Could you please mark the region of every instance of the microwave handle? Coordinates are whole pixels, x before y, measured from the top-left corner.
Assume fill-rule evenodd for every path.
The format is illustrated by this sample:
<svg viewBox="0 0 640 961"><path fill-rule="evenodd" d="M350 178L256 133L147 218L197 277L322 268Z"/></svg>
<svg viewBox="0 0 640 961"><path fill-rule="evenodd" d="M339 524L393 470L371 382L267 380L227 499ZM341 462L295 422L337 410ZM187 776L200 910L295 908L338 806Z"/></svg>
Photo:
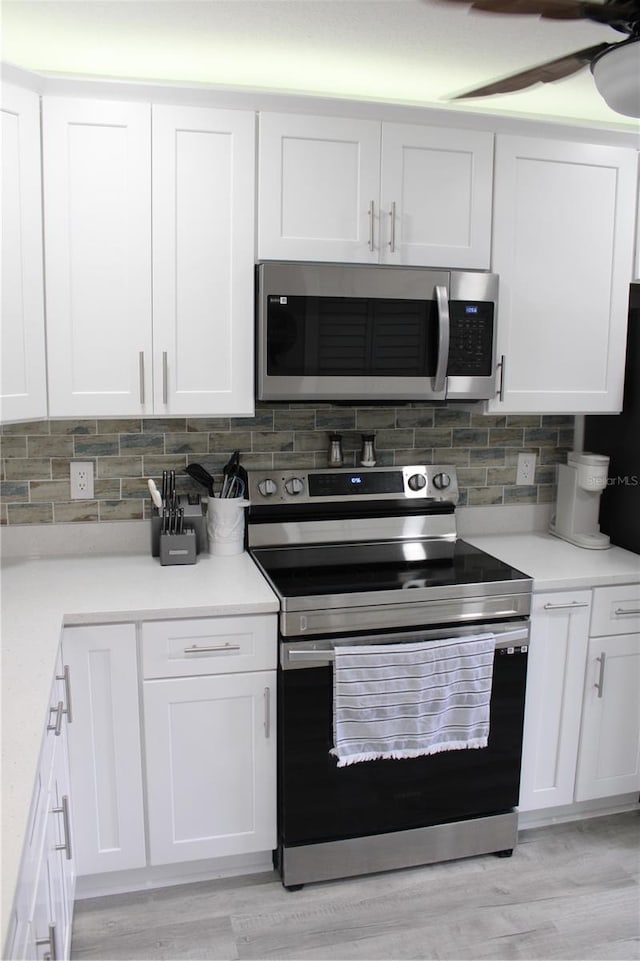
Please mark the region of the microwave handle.
<svg viewBox="0 0 640 961"><path fill-rule="evenodd" d="M447 288L443 286L436 286L435 291L439 325L439 342L437 363L433 386L435 392L444 392L449 357L450 327L449 305Z"/></svg>

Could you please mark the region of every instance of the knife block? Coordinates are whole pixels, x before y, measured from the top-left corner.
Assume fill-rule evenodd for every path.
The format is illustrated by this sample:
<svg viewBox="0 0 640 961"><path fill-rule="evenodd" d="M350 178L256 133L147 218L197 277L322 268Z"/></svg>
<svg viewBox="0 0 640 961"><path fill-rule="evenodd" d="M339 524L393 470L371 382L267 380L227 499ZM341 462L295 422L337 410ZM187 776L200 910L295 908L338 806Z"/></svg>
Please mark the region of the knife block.
<svg viewBox="0 0 640 961"><path fill-rule="evenodd" d="M204 506L201 500L197 505L189 504L187 495L179 495L178 500L178 506L184 509L184 531L194 530L196 537L196 553L206 552L207 548L207 538L206 515L203 511ZM158 557L160 553L159 549L162 520L161 512L153 506L151 518L151 553L153 557Z"/></svg>
<svg viewBox="0 0 640 961"><path fill-rule="evenodd" d="M194 530L188 530L181 534L174 534L160 533L159 538L159 553L161 566L172 565L184 565L196 563L196 535Z"/></svg>

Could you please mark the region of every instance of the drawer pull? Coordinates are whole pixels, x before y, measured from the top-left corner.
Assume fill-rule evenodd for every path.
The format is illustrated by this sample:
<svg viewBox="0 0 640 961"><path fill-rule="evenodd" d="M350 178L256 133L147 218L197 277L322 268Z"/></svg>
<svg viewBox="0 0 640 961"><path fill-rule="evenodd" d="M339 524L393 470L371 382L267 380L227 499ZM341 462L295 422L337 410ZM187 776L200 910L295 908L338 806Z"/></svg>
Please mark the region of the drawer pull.
<svg viewBox="0 0 640 961"><path fill-rule="evenodd" d="M45 957L48 957L52 961L56 961L57 958L55 941L56 925L51 923L48 928L49 934L47 938L35 938L35 945L38 947L48 945L50 950Z"/></svg>
<svg viewBox="0 0 640 961"><path fill-rule="evenodd" d="M221 645L197 645L195 644L190 647L184 649L185 654L203 653L238 650L241 650L241 645L237 644L226 643Z"/></svg>
<svg viewBox="0 0 640 961"><path fill-rule="evenodd" d="M614 612L614 616L636 616L640 615L640 609L630 609L616 608Z"/></svg>
<svg viewBox="0 0 640 961"><path fill-rule="evenodd" d="M66 702L67 706L62 712L67 715L67 722L71 724L72 720L71 693L70 680L70 670L68 665L64 665L63 675L56 675L56 680L62 680L64 683Z"/></svg>
<svg viewBox="0 0 640 961"><path fill-rule="evenodd" d="M61 800L61 807L51 809L54 814L62 814L63 820L64 843L55 846L55 850L60 850L65 851L66 860L72 860L70 823L69 816L69 802L67 796L63 796Z"/></svg>
<svg viewBox="0 0 640 961"><path fill-rule="evenodd" d="M264 687L264 723L265 737L270 738L271 715L270 696L270 687Z"/></svg>
<svg viewBox="0 0 640 961"><path fill-rule="evenodd" d="M596 658L600 665L598 680L594 685L598 691L597 696L599 699L603 697L603 689L605 668L606 656L605 652L601 652L600 656Z"/></svg>
<svg viewBox="0 0 640 961"><path fill-rule="evenodd" d="M588 607L590 602L584 601L585 602L571 601L573 602L561 604L545 603L544 608L546 610L561 610L581 608Z"/></svg>
<svg viewBox="0 0 640 961"><path fill-rule="evenodd" d="M46 730L49 731L54 731L55 736L60 736L62 727L63 715L65 714L63 701L59 701L56 707L49 708L50 720ZM56 719L54 723L51 723L51 715L56 714Z"/></svg>

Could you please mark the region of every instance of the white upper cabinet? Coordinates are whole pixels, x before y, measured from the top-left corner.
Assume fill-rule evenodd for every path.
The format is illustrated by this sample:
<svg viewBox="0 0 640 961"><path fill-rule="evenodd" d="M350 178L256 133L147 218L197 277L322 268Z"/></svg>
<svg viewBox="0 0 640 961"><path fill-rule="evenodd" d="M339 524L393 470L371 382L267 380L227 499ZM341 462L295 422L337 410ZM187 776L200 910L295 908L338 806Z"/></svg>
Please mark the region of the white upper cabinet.
<svg viewBox="0 0 640 961"><path fill-rule="evenodd" d="M153 274L154 336L154 409L156 413L188 414L198 413L253 414L253 316L255 139L255 115L250 112L181 107L153 106Z"/></svg>
<svg viewBox="0 0 640 961"><path fill-rule="evenodd" d="M382 127L381 196L379 238L380 261L408 265L488 269L490 265L491 221L493 168L493 133L386 123Z"/></svg>
<svg viewBox="0 0 640 961"><path fill-rule="evenodd" d="M2 254L1 266L2 288L1 363L1 420L18 420L44 418L47 412L41 196L40 127L39 96L33 92L3 84L1 109L2 121Z"/></svg>
<svg viewBox="0 0 640 961"><path fill-rule="evenodd" d="M636 151L630 149L503 135L496 138L492 269L499 275L498 350L504 357L502 393L488 408L493 412L613 412L621 410L629 284L632 276L637 165Z"/></svg>
<svg viewBox="0 0 640 961"><path fill-rule="evenodd" d="M363 262L378 262L378 251L374 235L379 200L380 122L339 118L261 113L259 130L258 259Z"/></svg>
<svg viewBox="0 0 640 961"><path fill-rule="evenodd" d="M260 115L258 255L260 259L389 263L435 266L489 268L490 245L493 135L489 133L351 119L264 113Z"/></svg>
<svg viewBox="0 0 640 961"><path fill-rule="evenodd" d="M43 101L43 147L46 289L50 416L128 415L151 412L151 211L150 106L142 104L45 97Z"/></svg>
<svg viewBox="0 0 640 961"><path fill-rule="evenodd" d="M199 108L153 106L146 104L44 98L44 173L50 416L90 416L251 414L253 410L253 313L255 122L253 113Z"/></svg>

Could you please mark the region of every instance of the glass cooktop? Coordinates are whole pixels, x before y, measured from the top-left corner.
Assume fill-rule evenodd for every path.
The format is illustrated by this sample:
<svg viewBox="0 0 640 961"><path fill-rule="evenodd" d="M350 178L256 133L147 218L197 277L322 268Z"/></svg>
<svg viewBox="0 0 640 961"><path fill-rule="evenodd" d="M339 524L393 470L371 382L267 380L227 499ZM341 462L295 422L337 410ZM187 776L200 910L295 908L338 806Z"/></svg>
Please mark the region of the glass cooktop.
<svg viewBox="0 0 640 961"><path fill-rule="evenodd" d="M396 543L316 546L312 547L254 548L251 553L281 598L289 598L369 592L393 592L429 588L459 587L472 584L495 585L502 582L530 581L528 576L492 556L460 539L443 544L438 542L406 541ZM440 556L444 550L447 556Z"/></svg>

